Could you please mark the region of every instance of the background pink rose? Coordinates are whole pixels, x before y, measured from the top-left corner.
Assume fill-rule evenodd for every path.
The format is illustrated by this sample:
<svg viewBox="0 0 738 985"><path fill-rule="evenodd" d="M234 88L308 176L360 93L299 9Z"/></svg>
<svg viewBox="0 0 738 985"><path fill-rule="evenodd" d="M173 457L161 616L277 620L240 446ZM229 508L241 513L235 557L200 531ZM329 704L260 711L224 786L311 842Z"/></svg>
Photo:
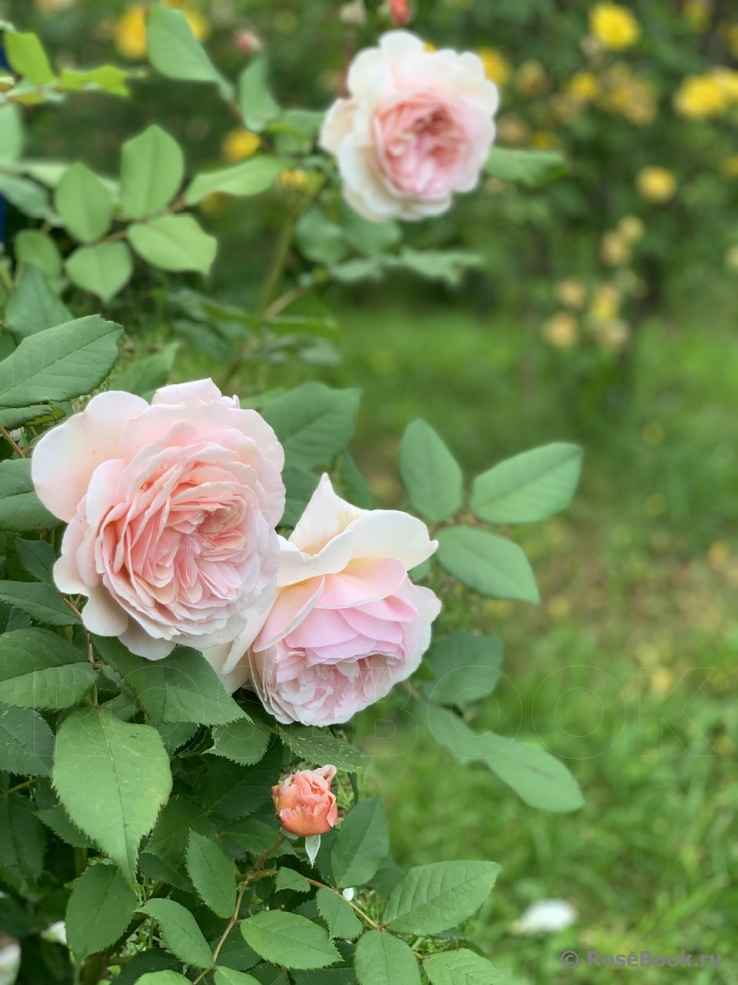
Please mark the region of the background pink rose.
<svg viewBox="0 0 738 985"><path fill-rule="evenodd" d="M335 825L338 816L336 798L331 789L331 783L337 771L334 765L327 765L317 770L304 770L288 776L279 784L272 787L272 795L275 808L285 830L296 835L306 837L320 835L327 832Z"/></svg>
<svg viewBox="0 0 738 985"><path fill-rule="evenodd" d="M150 405L139 396L113 391L94 396L85 410L44 435L32 455L32 474L37 493L48 510L69 523L53 576L61 592L88 596L82 619L89 631L105 636L118 636L135 653L151 659L163 658L179 643L203 647L230 641L242 631L249 617L265 610L274 595L280 548L275 529L284 509L283 450L270 426L254 411L240 409L237 398L224 398L210 379L159 389Z"/></svg>
<svg viewBox="0 0 738 985"><path fill-rule="evenodd" d="M343 722L387 694L393 685L414 673L431 639L430 625L440 610L440 603L431 590L413 585L406 572L429 557L437 547L423 522L401 511L362 511L336 496L328 476L324 476L288 542L283 540L277 595L269 610L253 621L233 646L208 656L231 688L250 680L266 708L279 722L324 725Z"/></svg>
<svg viewBox="0 0 738 985"><path fill-rule="evenodd" d="M393 31L382 36L379 47L366 49L356 56L348 74L349 99L339 99L328 112L321 134L321 146L336 156L346 199L355 210L370 220L381 221L394 217L413 221L441 213L450 207L453 192L467 192L475 187L495 136L493 117L499 102L498 88L486 78L483 64L476 55L449 50L427 51L421 39L406 31Z"/></svg>

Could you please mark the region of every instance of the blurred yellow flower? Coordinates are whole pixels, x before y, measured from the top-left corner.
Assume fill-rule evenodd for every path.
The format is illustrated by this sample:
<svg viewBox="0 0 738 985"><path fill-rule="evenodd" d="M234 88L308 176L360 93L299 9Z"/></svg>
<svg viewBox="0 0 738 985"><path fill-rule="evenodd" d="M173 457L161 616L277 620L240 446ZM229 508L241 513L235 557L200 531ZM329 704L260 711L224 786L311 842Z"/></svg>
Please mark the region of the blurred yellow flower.
<svg viewBox="0 0 738 985"><path fill-rule="evenodd" d="M199 203L199 207L205 214L215 216L224 212L228 206L229 196L219 192L214 192L205 196Z"/></svg>
<svg viewBox="0 0 738 985"><path fill-rule="evenodd" d="M512 114L507 114L499 118L497 126L499 139L501 143L511 146L523 146L527 144L530 138L530 126L522 117Z"/></svg>
<svg viewBox="0 0 738 985"><path fill-rule="evenodd" d="M622 266L630 262L631 256L631 249L628 241L618 230L612 230L604 233L601 239L599 251L601 259L607 264L611 266Z"/></svg>
<svg viewBox="0 0 738 985"><path fill-rule="evenodd" d="M722 163L722 170L725 175L730 178L738 178L738 154L725 158Z"/></svg>
<svg viewBox="0 0 738 985"><path fill-rule="evenodd" d="M652 122L657 113L657 98L655 90L651 83L633 75L629 65L623 62L617 62L610 67L603 77L605 91L602 103L606 109L623 115L631 122L639 126L645 126Z"/></svg>
<svg viewBox="0 0 738 985"><path fill-rule="evenodd" d="M710 118L722 114L727 107L728 101L721 85L711 76L690 76L685 78L673 98L674 109L680 115L686 118L698 120Z"/></svg>
<svg viewBox="0 0 738 985"><path fill-rule="evenodd" d="M619 315L621 300L621 293L614 285L606 283L600 283L594 291L588 314L589 318L596 323L603 323L614 319Z"/></svg>
<svg viewBox="0 0 738 985"><path fill-rule="evenodd" d="M543 94L549 87L549 79L544 67L538 60L528 60L521 65L516 73L515 86L518 92L525 97L532 97Z"/></svg>
<svg viewBox="0 0 738 985"><path fill-rule="evenodd" d="M137 60L144 57L147 49L146 30L146 17L147 7L143 4L136 4L126 9L116 22L114 33L114 42L118 51L122 56L132 60ZM210 25L208 20L195 9L175 0L163 0L167 6L183 10L189 25L196 38L201 41L205 40L210 32Z"/></svg>
<svg viewBox="0 0 738 985"><path fill-rule="evenodd" d="M621 350L627 346L631 337L631 329L627 322L620 320L612 320L601 324L597 330L597 341L605 348L617 351Z"/></svg>
<svg viewBox="0 0 738 985"><path fill-rule="evenodd" d="M630 214L622 217L618 223L618 230L628 243L634 243L641 239L645 231L645 227L643 222L638 216Z"/></svg>
<svg viewBox="0 0 738 985"><path fill-rule="evenodd" d="M289 169L282 172L278 179L278 184L285 189L293 189L300 192L307 190L310 184L310 178L309 173L301 169L289 170Z"/></svg>
<svg viewBox="0 0 738 985"><path fill-rule="evenodd" d="M643 197L652 202L659 204L664 204L673 198L677 190L677 180L674 174L666 168L659 166L650 166L641 170L636 178L636 188Z"/></svg>
<svg viewBox="0 0 738 985"><path fill-rule="evenodd" d="M722 67L717 67L711 70L710 75L725 97L726 102L731 103L738 103L738 71Z"/></svg>
<svg viewBox="0 0 738 985"><path fill-rule="evenodd" d="M738 59L738 24L734 24L727 27L726 34L726 38L729 50L732 57Z"/></svg>
<svg viewBox="0 0 738 985"><path fill-rule="evenodd" d="M579 337L579 325L577 319L571 314L567 312L561 312L547 320L542 327L542 334L545 341L557 348L570 348L577 344Z"/></svg>
<svg viewBox="0 0 738 985"><path fill-rule="evenodd" d="M550 131L541 130L533 133L530 139L530 147L539 150L547 150L555 147L557 144L556 135Z"/></svg>
<svg viewBox="0 0 738 985"><path fill-rule="evenodd" d="M587 71L579 71L572 76L569 81L566 88L567 93L579 100L584 101L593 101L600 95L600 83L598 78L594 73Z"/></svg>
<svg viewBox="0 0 738 985"><path fill-rule="evenodd" d="M738 245L734 245L729 247L725 255L724 261L726 269L732 272L738 272Z"/></svg>
<svg viewBox="0 0 738 985"><path fill-rule="evenodd" d="M632 46L639 40L641 31L638 21L627 7L614 3L599 3L591 10L589 21L590 31L604 47L610 50L623 50Z"/></svg>
<svg viewBox="0 0 738 985"><path fill-rule="evenodd" d="M235 128L226 135L222 144L222 152L225 159L233 163L243 160L253 155L259 148L261 141L258 135L244 128Z"/></svg>
<svg viewBox="0 0 738 985"><path fill-rule="evenodd" d="M556 299L567 308L582 309L586 303L587 295L587 290L583 282L577 278L571 277L562 280L558 282L555 288Z"/></svg>
<svg viewBox="0 0 738 985"><path fill-rule="evenodd" d="M685 16L694 30L701 31L705 30L709 27L712 10L712 6L710 0L685 0L682 10L683 15Z"/></svg>
<svg viewBox="0 0 738 985"><path fill-rule="evenodd" d="M497 85L502 86L506 84L510 78L512 70L510 64L498 50L490 47L485 47L478 50L477 53L483 64L487 77Z"/></svg>

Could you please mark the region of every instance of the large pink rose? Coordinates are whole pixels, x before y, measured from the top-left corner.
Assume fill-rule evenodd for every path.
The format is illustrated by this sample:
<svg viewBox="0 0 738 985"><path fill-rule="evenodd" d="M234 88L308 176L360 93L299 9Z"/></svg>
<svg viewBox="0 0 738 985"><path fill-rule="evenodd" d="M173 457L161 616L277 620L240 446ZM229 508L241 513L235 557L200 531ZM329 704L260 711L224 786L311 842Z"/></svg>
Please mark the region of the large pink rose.
<svg viewBox="0 0 738 985"><path fill-rule="evenodd" d="M153 660L166 656L177 643L205 647L232 641L244 628L248 619L267 608L274 596L280 552L275 528L284 511L283 450L270 426L255 411L240 409L237 398L224 398L210 379L158 389L151 403L125 392L108 391L93 398L85 410L44 435L32 455L32 474L37 493L48 510L68 523L53 579L62 592L87 596L82 621L91 632L119 638L135 653Z"/></svg>
<svg viewBox="0 0 738 985"><path fill-rule="evenodd" d="M448 50L428 51L420 38L406 31L393 31L382 36L379 46L359 52L348 73L349 99L339 99L328 112L321 134L321 146L336 156L346 199L357 212L371 220L383 221L393 217L414 221L447 211L454 192L467 192L475 187L495 136L493 117L499 102L498 88L486 78L483 64L476 55Z"/></svg>
<svg viewBox="0 0 738 985"><path fill-rule="evenodd" d="M277 595L268 611L253 621L233 645L205 653L232 690L249 679L267 709L279 722L318 725L341 723L387 694L394 684L413 674L430 642L431 624L440 611L440 602L431 590L414 585L406 572L429 557L437 547L423 522L400 511L362 511L335 495L329 477L325 474L288 542L283 540Z"/></svg>

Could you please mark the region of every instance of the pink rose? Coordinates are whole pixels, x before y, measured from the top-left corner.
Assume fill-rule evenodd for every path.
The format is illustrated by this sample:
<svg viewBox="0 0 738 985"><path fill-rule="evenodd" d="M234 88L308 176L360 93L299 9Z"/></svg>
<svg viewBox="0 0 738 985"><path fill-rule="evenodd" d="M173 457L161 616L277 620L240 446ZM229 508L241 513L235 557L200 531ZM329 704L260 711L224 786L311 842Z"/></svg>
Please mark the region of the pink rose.
<svg viewBox="0 0 738 985"><path fill-rule="evenodd" d="M339 99L328 112L320 137L321 146L336 156L347 202L369 220L382 221L395 217L406 220L416 220L442 213L450 207L453 193L469 191L475 187L495 136L493 117L499 102L498 88L486 78L483 62L473 53L460 54L449 49L428 51L420 38L406 31L393 31L382 36L379 47L362 50L353 61L348 74L349 99Z"/></svg>
<svg viewBox="0 0 738 985"><path fill-rule="evenodd" d="M336 774L336 766L327 765L317 770L304 770L288 776L279 784L272 787L272 795L275 808L285 830L293 834L304 837L320 835L329 831L337 821L337 810L336 797L331 791L331 783Z"/></svg>
<svg viewBox="0 0 738 985"><path fill-rule="evenodd" d="M440 610L440 603L431 590L413 585L406 572L428 558L437 547L423 522L401 511L363 511L342 500L334 493L329 477L325 474L288 542L283 540L276 599L265 613L253 621L233 645L206 654L231 690L249 680L267 709L280 723L300 722L311 726L341 723L387 694L392 686L414 672L430 642L431 624Z"/></svg>
<svg viewBox="0 0 738 985"><path fill-rule="evenodd" d="M33 481L42 503L68 525L53 576L61 592L88 596L82 620L89 631L105 636L118 636L134 653L155 660L166 656L177 643L203 647L234 640L250 617L266 609L274 595L280 552L275 528L284 509L283 450L270 426L254 410L241 410L237 398L224 398L210 379L158 389L150 405L140 397L112 390L92 398L86 409L47 433L38 444L32 458Z"/></svg>

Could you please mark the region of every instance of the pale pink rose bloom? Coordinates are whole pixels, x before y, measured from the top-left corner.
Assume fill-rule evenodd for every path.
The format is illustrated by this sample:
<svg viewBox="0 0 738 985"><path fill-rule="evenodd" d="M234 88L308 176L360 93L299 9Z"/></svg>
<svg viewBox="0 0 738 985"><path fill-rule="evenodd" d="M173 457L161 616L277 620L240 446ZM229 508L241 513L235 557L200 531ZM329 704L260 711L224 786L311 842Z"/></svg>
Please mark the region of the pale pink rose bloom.
<svg viewBox="0 0 738 985"><path fill-rule="evenodd" d="M331 789L331 783L337 771L334 765L327 765L317 770L304 770L288 776L279 784L272 787L272 795L275 808L285 830L295 835L305 837L321 835L329 831L335 824L338 816L336 798Z"/></svg>
<svg viewBox="0 0 738 985"><path fill-rule="evenodd" d="M477 184L495 135L493 117L499 102L498 88L486 78L483 64L477 55L449 50L428 51L421 39L409 32L397 30L384 34L378 47L362 50L355 58L348 73L349 98L337 100L326 115L320 138L321 147L336 156L346 200L359 213L370 220L384 221L394 217L409 221L441 214L450 207L453 193L471 191Z"/></svg>
<svg viewBox="0 0 738 985"><path fill-rule="evenodd" d="M138 396L112 390L94 397L84 411L45 434L32 456L32 476L39 498L52 513L68 523L53 578L61 592L88 596L81 618L89 631L104 636L117 636L134 653L153 660L164 658L178 644L206 647L231 641L243 630L249 618L267 608L274 596L280 552L275 528L283 513L285 493L281 475L285 455L271 427L253 410L240 409L237 397L225 398L210 379L161 388L149 404Z"/></svg>
<svg viewBox="0 0 738 985"><path fill-rule="evenodd" d="M440 602L431 590L414 585L406 572L431 556L437 546L423 522L401 511L360 510L335 495L329 477L325 474L288 542L283 539L276 599L267 611L253 621L233 645L205 653L231 690L249 680L268 711L281 723L300 722L311 726L347 722L355 713L385 696L395 684L415 672L431 639L431 624L440 611Z"/></svg>

